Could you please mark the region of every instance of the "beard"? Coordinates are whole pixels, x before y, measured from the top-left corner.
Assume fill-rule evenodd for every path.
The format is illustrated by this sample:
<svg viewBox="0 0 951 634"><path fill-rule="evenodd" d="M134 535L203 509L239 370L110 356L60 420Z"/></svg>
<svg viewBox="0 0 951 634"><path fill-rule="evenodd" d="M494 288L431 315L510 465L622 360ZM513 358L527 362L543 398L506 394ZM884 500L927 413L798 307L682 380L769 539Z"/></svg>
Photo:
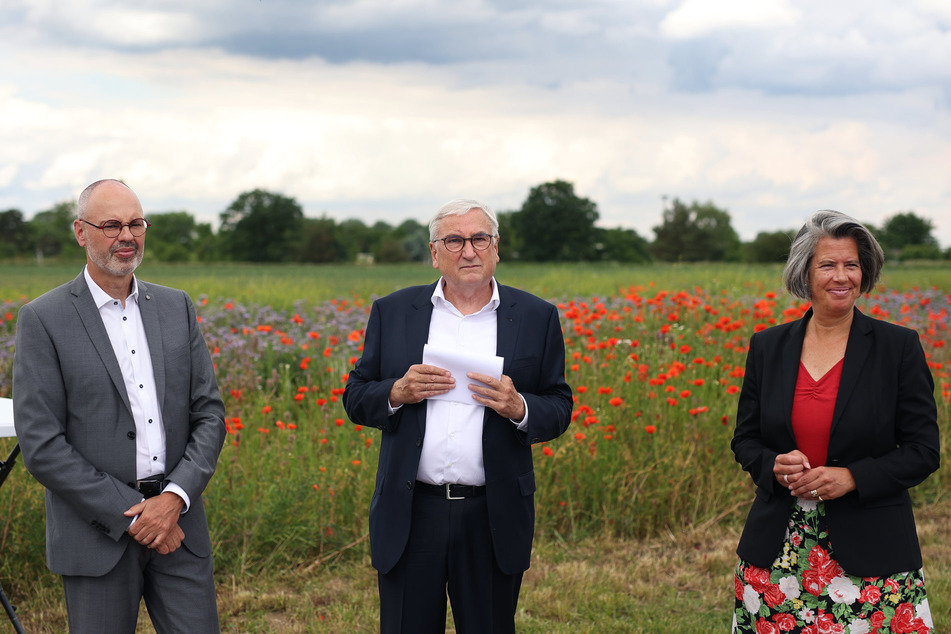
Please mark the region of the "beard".
<svg viewBox="0 0 951 634"><path fill-rule="evenodd" d="M141 249L135 241L131 242L118 242L112 245L108 252L92 250L87 250L90 259L101 269L111 275L119 277L124 277L133 273L141 262L144 254L144 244ZM115 257L115 252L124 248L132 248L135 252L132 258L128 260L120 259Z"/></svg>

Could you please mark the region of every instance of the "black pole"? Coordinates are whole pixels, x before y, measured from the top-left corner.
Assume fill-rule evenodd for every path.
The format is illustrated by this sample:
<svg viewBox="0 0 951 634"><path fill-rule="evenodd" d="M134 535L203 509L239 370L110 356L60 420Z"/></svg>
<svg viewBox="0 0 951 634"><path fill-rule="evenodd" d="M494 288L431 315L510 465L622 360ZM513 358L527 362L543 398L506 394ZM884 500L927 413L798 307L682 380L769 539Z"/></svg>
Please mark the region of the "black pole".
<svg viewBox="0 0 951 634"><path fill-rule="evenodd" d="M10 602L3 590L2 585L0 585L0 600L17 634L25 634L16 614L16 609ZM0 461L0 486L5 481L12 469L16 458L20 450L17 442L6 461Z"/></svg>

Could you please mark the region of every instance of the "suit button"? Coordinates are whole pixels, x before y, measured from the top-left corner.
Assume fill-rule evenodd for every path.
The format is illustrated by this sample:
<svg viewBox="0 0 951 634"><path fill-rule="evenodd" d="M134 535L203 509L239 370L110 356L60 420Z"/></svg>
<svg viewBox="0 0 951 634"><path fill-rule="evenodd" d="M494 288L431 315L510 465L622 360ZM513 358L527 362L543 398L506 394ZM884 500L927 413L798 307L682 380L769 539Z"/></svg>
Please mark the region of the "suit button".
<svg viewBox="0 0 951 634"><path fill-rule="evenodd" d="M127 437L130 439L135 439L136 437L136 433L133 431L131 431L127 433Z"/></svg>
<svg viewBox="0 0 951 634"><path fill-rule="evenodd" d="M411 490L413 488L413 484L412 481L406 481L406 484L407 488Z"/></svg>
<svg viewBox="0 0 951 634"><path fill-rule="evenodd" d="M416 441L416 446L419 447L422 445L422 438L420 438L418 437Z"/></svg>

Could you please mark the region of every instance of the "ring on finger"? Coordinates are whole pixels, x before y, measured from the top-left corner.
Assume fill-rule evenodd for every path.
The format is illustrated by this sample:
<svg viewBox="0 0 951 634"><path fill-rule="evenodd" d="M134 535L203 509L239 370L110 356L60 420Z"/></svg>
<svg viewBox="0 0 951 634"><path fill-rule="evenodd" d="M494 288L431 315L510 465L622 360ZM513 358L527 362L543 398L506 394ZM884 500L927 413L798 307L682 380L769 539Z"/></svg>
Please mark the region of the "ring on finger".
<svg viewBox="0 0 951 634"><path fill-rule="evenodd" d="M818 492L816 489L812 489L814 490L810 491L810 495L815 498L818 498L819 496Z"/></svg>
<svg viewBox="0 0 951 634"><path fill-rule="evenodd" d="M818 495L817 497L818 501L824 501L821 495Z"/></svg>
<svg viewBox="0 0 951 634"><path fill-rule="evenodd" d="M784 482L788 484L788 475L786 474L783 475Z"/></svg>

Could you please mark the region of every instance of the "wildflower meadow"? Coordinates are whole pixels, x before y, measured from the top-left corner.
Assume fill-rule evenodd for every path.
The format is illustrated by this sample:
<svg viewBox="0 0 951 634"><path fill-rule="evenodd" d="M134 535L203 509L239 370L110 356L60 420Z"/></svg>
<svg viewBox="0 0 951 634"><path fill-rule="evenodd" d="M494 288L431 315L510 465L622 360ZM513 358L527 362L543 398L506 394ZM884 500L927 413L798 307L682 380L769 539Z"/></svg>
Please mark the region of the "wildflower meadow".
<svg viewBox="0 0 951 634"><path fill-rule="evenodd" d="M562 438L535 446L537 547L540 573L571 585L572 571L558 566L570 554L625 544L637 553L639 544L683 544L679 536L692 534L690 563L666 580L671 592L700 593L711 607L705 621L688 602L667 601L668 623L694 623L700 632L711 623L726 630L733 600L729 557L753 493L749 481L736 464L729 448L749 337L754 332L801 316L809 306L781 292L778 266L565 267L559 270L499 264L498 280L533 292L559 306L565 336L567 378L576 399L571 427ZM228 433L217 471L205 495L221 592L223 628L232 631L373 631L375 594L367 538L367 512L376 470L380 431L349 423L341 403L348 373L361 354L365 324L373 298L405 285L432 281L436 273L424 267L203 268L154 266L140 272L141 278L187 289L195 302L226 407ZM942 436L946 442L951 401L951 274L941 269L886 269L885 282L859 302L864 313L917 329L934 376ZM54 624L62 616L56 579L45 569L42 491L20 464L0 492L0 582L31 624L30 611L42 611ZM523 598L525 631L676 631L632 625L645 619L634 601L597 608L615 614L595 616L576 606L567 610L529 576ZM20 267L0 288L0 396L11 397L13 341L17 308L44 289L69 280L79 271L60 270L55 284L48 270L25 271ZM306 587L312 609L288 607L287 598L262 606L253 585L272 589L282 576ZM938 624L951 628L951 569L934 566L931 606ZM951 475L946 467L913 491L919 508L946 508ZM361 597L321 601L321 591L343 577L363 586ZM575 604L604 600L577 587ZM717 545L720 559L704 572L706 553ZM690 566L713 581L693 587ZM0 439L0 460L12 449L13 439Z"/></svg>

